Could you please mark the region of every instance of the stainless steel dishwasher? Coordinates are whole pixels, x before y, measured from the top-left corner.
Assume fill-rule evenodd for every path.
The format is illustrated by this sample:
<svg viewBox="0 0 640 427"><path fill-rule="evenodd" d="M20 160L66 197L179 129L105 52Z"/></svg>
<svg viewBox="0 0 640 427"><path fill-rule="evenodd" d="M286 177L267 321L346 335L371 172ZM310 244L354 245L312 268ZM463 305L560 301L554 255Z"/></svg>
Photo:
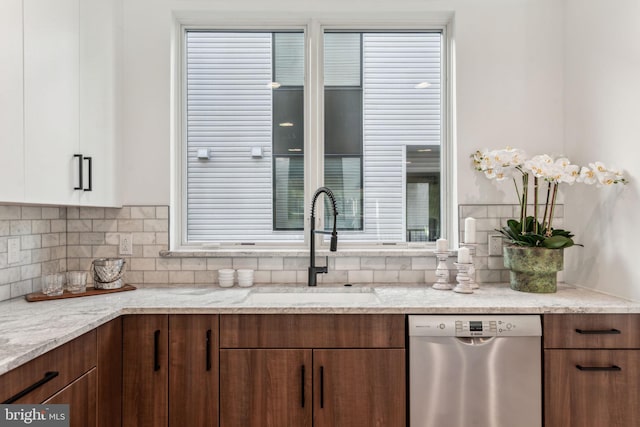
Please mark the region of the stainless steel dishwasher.
<svg viewBox="0 0 640 427"><path fill-rule="evenodd" d="M540 427L542 423L541 358L541 322L539 316L529 315L462 316L454 315L411 315L409 319L410 427Z"/></svg>

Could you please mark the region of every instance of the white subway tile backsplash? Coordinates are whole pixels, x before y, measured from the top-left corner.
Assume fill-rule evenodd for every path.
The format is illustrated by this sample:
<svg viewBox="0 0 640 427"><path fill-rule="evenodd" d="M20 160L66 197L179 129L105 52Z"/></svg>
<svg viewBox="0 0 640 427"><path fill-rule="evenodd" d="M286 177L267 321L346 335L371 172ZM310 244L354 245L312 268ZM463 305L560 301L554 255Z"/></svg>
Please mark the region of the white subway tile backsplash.
<svg viewBox="0 0 640 427"><path fill-rule="evenodd" d="M212 258L197 257L165 258L158 254L168 248L169 232L169 206L127 206L120 208L41 207L0 205L0 300L23 295L40 286L40 276L50 272L72 270L88 270L94 258L118 256L120 233L133 233L133 256L127 258L125 281L140 286L215 286L217 282L217 270L224 268L249 268L254 270L254 284L298 283L302 285L307 283L308 256L247 256ZM329 274L318 274L318 283L325 284L363 283L388 284L402 283L431 285L435 280L436 258L426 250L423 256L357 256L338 253L328 258ZM502 257L487 257L488 235L520 211L518 205L459 205L459 228L462 234L464 218L471 215L477 219L478 241L474 258L478 282L507 281L509 274L502 265ZM21 238L21 261L15 264L7 265L7 240L10 235ZM563 207L558 205L554 225L560 226L563 221ZM452 281L455 277L453 266L455 253L448 260ZM325 256L318 256L315 265L325 265Z"/></svg>
<svg viewBox="0 0 640 427"><path fill-rule="evenodd" d="M284 261L282 257L262 257L258 259L258 265L257 269L262 270L284 270Z"/></svg>
<svg viewBox="0 0 640 427"><path fill-rule="evenodd" d="M131 208L130 214L132 219L156 219L156 206L135 206Z"/></svg>
<svg viewBox="0 0 640 427"><path fill-rule="evenodd" d="M181 270L190 270L194 271L205 270L207 269L207 264L206 259L202 258L183 258L181 261Z"/></svg>
<svg viewBox="0 0 640 427"><path fill-rule="evenodd" d="M387 270L411 270L411 257L386 257L385 265Z"/></svg>
<svg viewBox="0 0 640 427"><path fill-rule="evenodd" d="M42 208L40 207L23 206L21 210L21 218L24 220L31 219L33 220L42 218Z"/></svg>
<svg viewBox="0 0 640 427"><path fill-rule="evenodd" d="M21 210L20 206L0 206L0 219L3 220L9 220L20 219L21 217Z"/></svg>
<svg viewBox="0 0 640 427"><path fill-rule="evenodd" d="M334 267L330 262L329 268L331 269L335 268L335 270L360 270L361 268L360 257L354 257L348 256L350 257L339 257L330 259L335 265ZM316 265L325 265L323 263Z"/></svg>
<svg viewBox="0 0 640 427"><path fill-rule="evenodd" d="M105 219L105 208L93 207L81 207L79 213L80 219Z"/></svg>
<svg viewBox="0 0 640 427"><path fill-rule="evenodd" d="M16 235L24 235L31 234L31 220L11 220L10 223L10 234L15 236Z"/></svg>
<svg viewBox="0 0 640 427"><path fill-rule="evenodd" d="M33 220L32 223L32 233L34 234L38 234L47 233L51 232L51 221L49 220Z"/></svg>
<svg viewBox="0 0 640 427"><path fill-rule="evenodd" d="M124 219L118 221L118 232L140 232L144 231L144 220L140 219Z"/></svg>

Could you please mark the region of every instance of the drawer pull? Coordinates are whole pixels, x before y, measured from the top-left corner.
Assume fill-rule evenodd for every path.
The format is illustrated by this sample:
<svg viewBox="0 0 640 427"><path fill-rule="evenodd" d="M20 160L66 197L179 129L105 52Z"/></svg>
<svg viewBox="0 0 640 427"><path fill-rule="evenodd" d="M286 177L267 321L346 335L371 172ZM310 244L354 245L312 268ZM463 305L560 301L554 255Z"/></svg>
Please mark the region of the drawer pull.
<svg viewBox="0 0 640 427"><path fill-rule="evenodd" d="M210 328L206 333L206 371L210 371L212 367L211 354L211 337L212 331Z"/></svg>
<svg viewBox="0 0 640 427"><path fill-rule="evenodd" d="M596 367L588 366L576 365L576 369L583 371L620 371L622 370L619 366L615 365L608 366L602 367Z"/></svg>
<svg viewBox="0 0 640 427"><path fill-rule="evenodd" d="M159 371L161 368L159 360L159 346L160 334L160 330L156 330L154 333L154 366L154 371Z"/></svg>
<svg viewBox="0 0 640 427"><path fill-rule="evenodd" d="M611 328L613 329L601 330L591 330L575 329L576 332L580 334L593 335L598 335L617 334L621 334L621 331L617 329Z"/></svg>
<svg viewBox="0 0 640 427"><path fill-rule="evenodd" d="M324 368L322 365L320 368L320 408L324 408Z"/></svg>
<svg viewBox="0 0 640 427"><path fill-rule="evenodd" d="M46 372L43 378L37 382L26 388L15 395L6 400L1 404L11 404L53 379L59 375L59 372L55 371L49 371L51 372Z"/></svg>
<svg viewBox="0 0 640 427"><path fill-rule="evenodd" d="M301 407L304 408L305 406L305 365L302 365L301 368Z"/></svg>

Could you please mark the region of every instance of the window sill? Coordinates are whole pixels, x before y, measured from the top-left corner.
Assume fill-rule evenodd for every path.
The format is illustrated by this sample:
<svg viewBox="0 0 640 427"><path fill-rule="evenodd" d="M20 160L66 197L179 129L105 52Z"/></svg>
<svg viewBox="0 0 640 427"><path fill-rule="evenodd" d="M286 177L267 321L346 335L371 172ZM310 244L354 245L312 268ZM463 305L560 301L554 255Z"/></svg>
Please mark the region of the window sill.
<svg viewBox="0 0 640 427"><path fill-rule="evenodd" d="M219 258L242 257L309 257L309 249L264 249L213 249L195 250L191 249L185 250L166 250L160 252L160 257L167 258ZM327 249L316 249L316 256L343 257L407 257L432 256L434 252L434 248L405 248L392 249L388 248L380 249L362 249L354 248L340 249L336 252L331 252ZM449 250L450 256L457 252Z"/></svg>

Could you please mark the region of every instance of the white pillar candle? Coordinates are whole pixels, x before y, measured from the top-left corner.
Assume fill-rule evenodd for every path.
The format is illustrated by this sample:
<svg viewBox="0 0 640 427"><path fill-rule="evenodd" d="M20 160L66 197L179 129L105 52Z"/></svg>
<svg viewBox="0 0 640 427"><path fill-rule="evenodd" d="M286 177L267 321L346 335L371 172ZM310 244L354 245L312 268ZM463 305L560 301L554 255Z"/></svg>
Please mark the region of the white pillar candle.
<svg viewBox="0 0 640 427"><path fill-rule="evenodd" d="M468 248L463 247L458 250L457 262L461 264L467 264L471 263L471 257L470 252Z"/></svg>
<svg viewBox="0 0 640 427"><path fill-rule="evenodd" d="M439 252L447 252L448 250L448 244L447 240L443 238L440 238L436 240L436 251Z"/></svg>
<svg viewBox="0 0 640 427"><path fill-rule="evenodd" d="M465 219L464 244L465 243L477 243L476 240L476 219L472 218L473 217L469 217Z"/></svg>

